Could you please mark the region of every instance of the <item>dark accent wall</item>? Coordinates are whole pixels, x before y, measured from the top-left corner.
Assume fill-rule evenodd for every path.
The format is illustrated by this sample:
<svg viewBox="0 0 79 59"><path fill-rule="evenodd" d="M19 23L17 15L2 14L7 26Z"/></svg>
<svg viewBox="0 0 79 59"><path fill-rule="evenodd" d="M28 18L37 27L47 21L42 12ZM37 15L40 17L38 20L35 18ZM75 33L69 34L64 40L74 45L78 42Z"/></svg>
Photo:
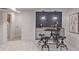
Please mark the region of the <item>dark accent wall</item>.
<svg viewBox="0 0 79 59"><path fill-rule="evenodd" d="M36 12L36 26L37 28L41 26L40 25L41 23L43 27L50 27L52 25L56 24L57 20L58 22L58 26L61 27L62 27L62 12ZM46 19L45 20L41 20L42 15L43 16L46 16ZM56 20L54 20L51 18L55 16L57 16L58 19Z"/></svg>

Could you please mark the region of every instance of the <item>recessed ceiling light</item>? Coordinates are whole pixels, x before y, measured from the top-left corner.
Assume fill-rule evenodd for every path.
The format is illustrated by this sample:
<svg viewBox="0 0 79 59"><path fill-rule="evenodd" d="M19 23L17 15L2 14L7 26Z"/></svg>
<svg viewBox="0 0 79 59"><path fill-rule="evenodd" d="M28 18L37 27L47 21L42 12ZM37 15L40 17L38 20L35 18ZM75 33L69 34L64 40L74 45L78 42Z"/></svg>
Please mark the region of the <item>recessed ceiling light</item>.
<svg viewBox="0 0 79 59"><path fill-rule="evenodd" d="M16 11L16 8L10 8L14 11Z"/></svg>
<svg viewBox="0 0 79 59"><path fill-rule="evenodd" d="M41 19L44 20L47 18L44 16L42 16Z"/></svg>
<svg viewBox="0 0 79 59"><path fill-rule="evenodd" d="M54 20L57 20L59 18L55 16L51 18Z"/></svg>
<svg viewBox="0 0 79 59"><path fill-rule="evenodd" d="M20 13L21 11L16 10L16 8L10 8L11 10L15 12Z"/></svg>

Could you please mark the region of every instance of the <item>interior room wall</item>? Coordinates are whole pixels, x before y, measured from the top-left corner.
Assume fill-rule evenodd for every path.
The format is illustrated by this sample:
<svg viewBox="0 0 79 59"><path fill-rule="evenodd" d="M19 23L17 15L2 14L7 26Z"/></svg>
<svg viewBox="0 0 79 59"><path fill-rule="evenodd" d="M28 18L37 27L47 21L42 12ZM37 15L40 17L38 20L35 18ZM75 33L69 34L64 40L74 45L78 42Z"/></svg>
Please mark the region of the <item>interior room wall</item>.
<svg viewBox="0 0 79 59"><path fill-rule="evenodd" d="M5 11L0 11L0 44L2 44L6 42L7 42L7 21L6 23L7 19L6 21L7 17L6 14L8 13Z"/></svg>
<svg viewBox="0 0 79 59"><path fill-rule="evenodd" d="M3 43L7 42L7 19L6 21L7 17L7 12L3 12Z"/></svg>
<svg viewBox="0 0 79 59"><path fill-rule="evenodd" d="M26 11L21 13L22 17L22 40L29 40L33 41L35 38L35 12L33 11Z"/></svg>
<svg viewBox="0 0 79 59"><path fill-rule="evenodd" d="M79 12L79 9L75 8L72 9L66 12L66 20L64 21L66 30L66 35L70 41L71 42L69 42L72 50L79 50L79 34L70 33L69 30L69 16L74 13Z"/></svg>
<svg viewBox="0 0 79 59"><path fill-rule="evenodd" d="M3 41L3 21L2 18L3 20L2 16L2 12L0 12L0 45Z"/></svg>
<svg viewBox="0 0 79 59"><path fill-rule="evenodd" d="M7 12L5 11L0 11L0 17L1 15L0 22L1 22L0 25L0 44L2 44L6 42L7 42L7 21L6 23L7 19L6 21L7 17Z"/></svg>

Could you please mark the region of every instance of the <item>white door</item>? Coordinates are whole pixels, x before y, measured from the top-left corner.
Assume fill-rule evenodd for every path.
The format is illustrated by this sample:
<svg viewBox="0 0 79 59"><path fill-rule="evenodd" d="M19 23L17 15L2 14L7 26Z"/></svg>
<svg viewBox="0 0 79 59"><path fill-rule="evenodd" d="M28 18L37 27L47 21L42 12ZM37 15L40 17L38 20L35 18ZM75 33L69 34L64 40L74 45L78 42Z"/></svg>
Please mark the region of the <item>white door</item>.
<svg viewBox="0 0 79 59"><path fill-rule="evenodd" d="M16 38L15 36L16 39L21 39L21 15L22 14L18 13L16 14L15 15L15 34Z"/></svg>

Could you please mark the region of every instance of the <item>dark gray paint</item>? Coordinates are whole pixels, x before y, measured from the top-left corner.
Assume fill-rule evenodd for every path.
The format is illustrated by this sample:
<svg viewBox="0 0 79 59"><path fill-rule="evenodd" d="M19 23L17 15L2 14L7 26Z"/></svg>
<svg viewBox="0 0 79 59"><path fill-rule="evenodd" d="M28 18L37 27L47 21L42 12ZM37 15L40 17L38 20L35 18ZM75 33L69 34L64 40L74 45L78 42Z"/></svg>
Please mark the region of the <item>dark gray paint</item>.
<svg viewBox="0 0 79 59"><path fill-rule="evenodd" d="M57 22L53 20L52 21L52 16L57 16L59 18L57 20L59 24L57 25L60 27L62 27L62 12L36 12L36 27L40 27L40 24L43 24L43 27L49 27ZM43 16L46 16L46 20L42 21L40 18Z"/></svg>

